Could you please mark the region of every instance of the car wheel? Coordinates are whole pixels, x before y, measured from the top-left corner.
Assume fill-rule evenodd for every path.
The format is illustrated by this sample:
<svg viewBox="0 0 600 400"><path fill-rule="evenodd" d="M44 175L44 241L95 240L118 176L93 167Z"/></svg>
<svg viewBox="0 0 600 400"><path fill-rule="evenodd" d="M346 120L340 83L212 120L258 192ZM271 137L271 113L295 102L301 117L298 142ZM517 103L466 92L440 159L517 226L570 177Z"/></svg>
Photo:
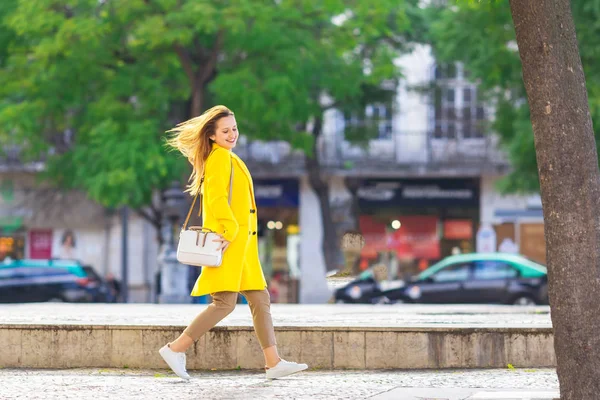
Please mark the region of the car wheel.
<svg viewBox="0 0 600 400"><path fill-rule="evenodd" d="M537 304L535 300L531 297L526 295L522 295L515 297L512 303L513 305L528 306L532 306Z"/></svg>
<svg viewBox="0 0 600 400"><path fill-rule="evenodd" d="M59 297L54 297L46 301L49 302L57 303L61 303L65 302L65 300Z"/></svg>
<svg viewBox="0 0 600 400"><path fill-rule="evenodd" d="M391 302L387 297L383 296L375 298L372 300L372 304L391 304Z"/></svg>

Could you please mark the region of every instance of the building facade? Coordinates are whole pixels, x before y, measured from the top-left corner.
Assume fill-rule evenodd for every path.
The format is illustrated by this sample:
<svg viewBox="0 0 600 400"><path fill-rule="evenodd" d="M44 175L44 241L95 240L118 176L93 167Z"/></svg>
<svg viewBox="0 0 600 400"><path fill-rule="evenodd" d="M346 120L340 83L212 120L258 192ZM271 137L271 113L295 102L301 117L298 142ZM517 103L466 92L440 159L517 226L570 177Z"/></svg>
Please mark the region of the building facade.
<svg viewBox="0 0 600 400"><path fill-rule="evenodd" d="M111 212L78 192L64 192L38 182L36 176L39 172L39 168L28 168L22 165L14 165L9 168L3 167L0 174L0 261L8 259L73 259L90 266L102 277L112 275L118 280L122 280L122 219L118 213ZM149 302L153 300L158 247L153 227L143 219L130 212L128 220L127 244L128 248L128 301L133 302Z"/></svg>
<svg viewBox="0 0 600 400"><path fill-rule="evenodd" d="M509 169L507 158L499 148L496 136L484 134L493 112L478 96L477 88L461 65L437 65L428 46L419 46L410 54L397 59L405 75L391 104L372 104L365 112L369 125L377 128L376 137L365 146L354 145L345 139L346 128L359 126L363 122L333 110L327 112L324 122L324 131L319 143L320 160L329 183L331 203L339 221L344 219L344 210L348 210L353 197L345 184L346 177L358 182L359 227L367 242L360 255L360 267L364 269L374 264L385 263L389 268L391 278L410 275L453 253L477 251L478 234L486 227L493 229L495 240L490 250L498 251L517 251L539 262L544 262L543 226L540 206L535 197L517 196L502 196L495 188L496 183ZM287 143L243 143L237 151L246 161L253 173L264 183L270 180L289 179L298 181L299 199L297 218L299 233L298 259L292 261L299 266L301 303L317 303L326 301L325 266L321 250L322 228L319 203L304 174L302 154L292 150ZM514 246L504 246L507 240Z"/></svg>
<svg viewBox="0 0 600 400"><path fill-rule="evenodd" d="M539 262L546 262L540 197L502 196L495 189L496 182L508 171L509 165L494 136L483 134L492 112L480 100L476 88L461 65L437 65L428 46L418 46L413 52L398 59L404 75L393 101L388 104L372 104L366 108L365 122L332 109L326 113L323 133L318 144L320 160L329 188L334 220L340 234L345 230L355 200L358 205L358 225L366 241L358 261L360 269L381 263L388 265L390 278L410 275L455 252L472 252L478 249L478 234L482 227L492 227L494 234L491 250L517 251ZM323 255L321 250L323 233L319 202L306 177L303 154L284 142L251 142L242 136L235 152L245 160L253 175L258 209L260 255L274 302L322 303L329 299ZM73 257L93 266L102 277L111 274L120 280L122 268L122 222L119 215L110 212L78 193L60 193L34 184L37 169L5 168L0 171L0 258L34 258ZM154 300L159 248L154 227L131 212L128 222L129 301L149 302ZM360 127L364 122L376 127L376 137L365 146L350 143L345 136L346 129ZM358 185L355 199L346 184L349 177Z"/></svg>

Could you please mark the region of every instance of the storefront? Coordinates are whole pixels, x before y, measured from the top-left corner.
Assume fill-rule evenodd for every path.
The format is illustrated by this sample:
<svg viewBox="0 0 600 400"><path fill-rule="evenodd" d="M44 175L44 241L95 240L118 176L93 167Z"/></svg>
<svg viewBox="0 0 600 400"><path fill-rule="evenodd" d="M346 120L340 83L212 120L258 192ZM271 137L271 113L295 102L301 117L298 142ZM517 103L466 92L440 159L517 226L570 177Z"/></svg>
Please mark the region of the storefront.
<svg viewBox="0 0 600 400"><path fill-rule="evenodd" d="M376 179L365 181L358 192L358 201L360 212L359 225L366 242L361 254L360 265L361 270L380 262L386 264L390 272L390 277L411 275L439 260L454 253L460 252L465 253L475 251L475 235L479 222L479 179Z"/></svg>
<svg viewBox="0 0 600 400"><path fill-rule="evenodd" d="M297 289L297 281L299 277L299 182L295 179L258 180L254 180L254 189L258 210L258 230L259 254L265 275L268 282L273 302L286 303L296 303L298 298Z"/></svg>
<svg viewBox="0 0 600 400"><path fill-rule="evenodd" d="M544 226L542 204L539 194L518 195L514 194L503 194L497 191L496 186L501 177L497 176L483 176L482 181L481 204L481 221L485 222L493 228L496 236L494 242L496 251L519 254L542 264L546 264L546 250L544 234Z"/></svg>
<svg viewBox="0 0 600 400"><path fill-rule="evenodd" d="M494 227L497 238L498 251L505 252L503 246L507 243L513 244L514 250L509 252L518 253L534 261L545 265L546 261L546 249L542 208L537 209L513 210L500 209L495 211L494 216Z"/></svg>
<svg viewBox="0 0 600 400"><path fill-rule="evenodd" d="M22 224L23 224L22 218L11 216L0 216L0 261L7 259L22 259L25 255L25 231Z"/></svg>

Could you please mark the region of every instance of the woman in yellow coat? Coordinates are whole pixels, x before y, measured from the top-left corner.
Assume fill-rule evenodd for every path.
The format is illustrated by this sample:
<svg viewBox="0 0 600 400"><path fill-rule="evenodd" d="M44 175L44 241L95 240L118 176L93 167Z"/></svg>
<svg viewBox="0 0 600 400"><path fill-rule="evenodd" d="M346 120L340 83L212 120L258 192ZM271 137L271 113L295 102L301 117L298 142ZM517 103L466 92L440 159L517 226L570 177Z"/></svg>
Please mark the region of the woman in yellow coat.
<svg viewBox="0 0 600 400"><path fill-rule="evenodd" d="M185 380L190 378L185 366L186 362L185 351L197 340L235 309L239 292L245 296L250 306L255 330L263 351L267 378L280 378L308 368L306 364L285 361L278 355L270 309L270 298L258 254L257 227L257 212L251 175L243 161L232 152L239 136L237 124L233 113L226 106L215 106L198 117L182 123L171 131L175 133L167 142L188 158L193 167L189 191L192 197L202 193L203 226L220 234L220 248L224 251L222 264L218 267L204 267L192 291L192 296L212 295L213 301L205 310L198 315L177 339L161 348L159 353L174 372ZM230 181L232 185L230 199Z"/></svg>

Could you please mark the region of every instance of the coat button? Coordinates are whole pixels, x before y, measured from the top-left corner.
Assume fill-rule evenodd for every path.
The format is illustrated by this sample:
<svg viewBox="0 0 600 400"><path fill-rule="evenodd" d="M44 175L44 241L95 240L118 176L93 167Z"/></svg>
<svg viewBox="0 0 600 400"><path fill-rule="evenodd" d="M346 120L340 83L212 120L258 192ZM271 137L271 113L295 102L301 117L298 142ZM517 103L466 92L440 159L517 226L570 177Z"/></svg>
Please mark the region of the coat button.
<svg viewBox="0 0 600 400"><path fill-rule="evenodd" d="M257 233L255 230L253 233L252 231L252 235L256 235Z"/></svg>
<svg viewBox="0 0 600 400"><path fill-rule="evenodd" d="M250 209L250 213L252 213L252 214L256 212L256 210L254 209Z"/></svg>

